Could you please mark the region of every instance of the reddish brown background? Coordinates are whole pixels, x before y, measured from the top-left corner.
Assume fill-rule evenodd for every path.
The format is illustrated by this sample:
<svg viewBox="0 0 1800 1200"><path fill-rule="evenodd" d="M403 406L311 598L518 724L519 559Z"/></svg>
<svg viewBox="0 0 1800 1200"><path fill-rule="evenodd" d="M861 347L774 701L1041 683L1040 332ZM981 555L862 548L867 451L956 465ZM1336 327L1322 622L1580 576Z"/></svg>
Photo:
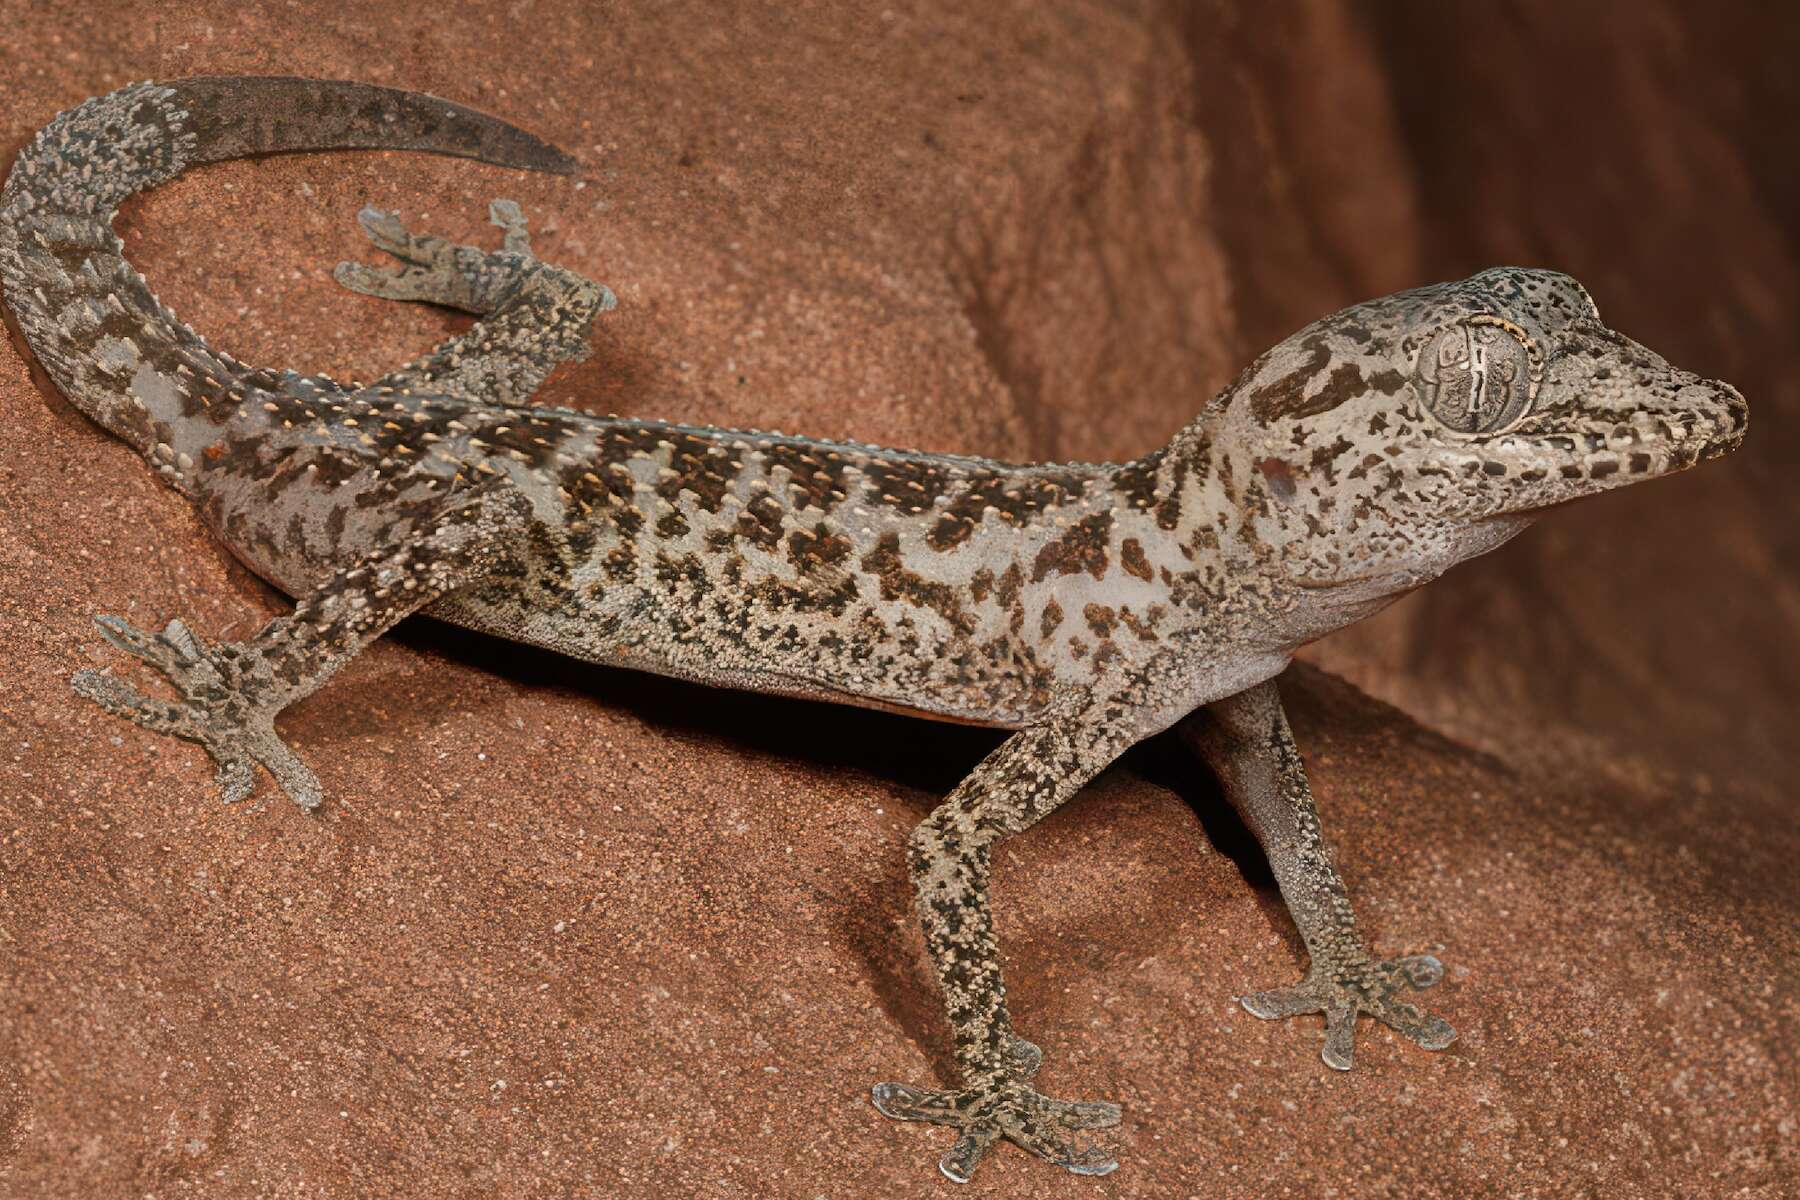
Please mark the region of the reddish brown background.
<svg viewBox="0 0 1800 1200"><path fill-rule="evenodd" d="M365 251L351 217L366 202L458 238L487 238L486 200L511 195L534 216L539 251L618 290L592 360L554 380L555 399L596 409L1016 457L1129 457L1165 438L1251 355L1300 324L1359 298L1504 262L1559 266L1585 280L1616 327L1752 398L1752 436L1731 460L1574 510L1316 651L1283 685L1345 872L1381 947L1440 950L1452 972L1432 1000L1463 1037L1438 1056L1366 1027L1350 1076L1319 1063L1317 1022L1257 1023L1230 997L1295 977L1301 953L1256 850L1173 746L1149 744L999 859L999 915L1021 1028L1048 1048L1047 1089L1125 1103L1118 1173L1082 1181L1001 1147L963 1196L1791 1196L1800 1167L1797 829L1800 383L1800 174L1794 168L1800 21L1781 5L1487 3L731 5L175 5L154 19L129 5L0 2L0 143L14 148L59 109L137 77L287 71L411 86L499 111L581 155L577 181L404 155L314 155L206 168L130 206L120 225L151 282L198 329L243 358L366 378L431 345L454 320L338 291L327 267ZM224 810L199 749L141 733L76 702L66 680L79 665L118 663L87 624L95 611L243 636L281 604L219 549L176 495L38 386L14 348L0 354L0 1083L0 1196L889 1196L949 1194L933 1167L944 1132L887 1123L865 1101L873 1080L942 1077L947 1055L900 862L904 833L993 741L991 735L597 672L426 626L387 640L282 722L332 792L314 818L270 798Z"/></svg>

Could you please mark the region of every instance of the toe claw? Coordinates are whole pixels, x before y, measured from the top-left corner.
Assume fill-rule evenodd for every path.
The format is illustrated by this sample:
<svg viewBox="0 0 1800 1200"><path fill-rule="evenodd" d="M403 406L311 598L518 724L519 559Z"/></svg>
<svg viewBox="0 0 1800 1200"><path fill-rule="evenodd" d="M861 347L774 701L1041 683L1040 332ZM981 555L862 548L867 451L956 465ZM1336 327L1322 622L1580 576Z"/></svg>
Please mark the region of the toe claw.
<svg viewBox="0 0 1800 1200"><path fill-rule="evenodd" d="M1398 1033L1425 1049L1440 1050L1451 1044L1457 1037L1455 1029L1446 1021L1440 1018L1423 1014L1414 1006L1407 1004L1394 1004L1372 1014L1379 1020Z"/></svg>
<svg viewBox="0 0 1800 1200"><path fill-rule="evenodd" d="M877 1083L872 1090L872 1101L877 1110L893 1119L942 1123L956 1114L951 1094L933 1089L924 1089L901 1083Z"/></svg>
<svg viewBox="0 0 1800 1200"><path fill-rule="evenodd" d="M994 1135L967 1132L940 1158L938 1166L942 1174L955 1183L968 1183L986 1150L991 1143Z"/></svg>
<svg viewBox="0 0 1800 1200"><path fill-rule="evenodd" d="M1041 1066L1043 1055L1041 1048L1029 1041L1014 1034L1010 1036L1006 1051L1009 1064L1012 1069L1013 1077L1023 1082L1027 1082L1034 1077Z"/></svg>
<svg viewBox="0 0 1800 1200"><path fill-rule="evenodd" d="M1442 962L1432 955L1414 955L1395 960L1394 965L1404 976L1408 983L1415 989L1424 989L1435 985L1442 979L1444 972Z"/></svg>
<svg viewBox="0 0 1800 1200"><path fill-rule="evenodd" d="M1352 1006L1332 1010L1327 1013L1327 1027L1325 1041L1321 1051L1321 1059L1334 1070L1347 1071L1353 1068L1353 1054L1354 1034L1357 1012Z"/></svg>
<svg viewBox="0 0 1800 1200"><path fill-rule="evenodd" d="M356 218L358 222L371 237L387 236L393 231L404 232L395 212L381 209L372 205L367 205L360 209Z"/></svg>
<svg viewBox="0 0 1800 1200"><path fill-rule="evenodd" d="M1240 997L1239 1001L1246 1010L1261 1019L1274 1019L1322 1011L1325 1006L1306 989L1297 986L1273 989Z"/></svg>
<svg viewBox="0 0 1800 1200"><path fill-rule="evenodd" d="M1064 1160L1059 1164L1076 1174L1088 1176L1101 1176L1109 1174L1118 1168L1118 1162L1111 1154L1095 1148L1090 1148L1074 1158Z"/></svg>
<svg viewBox="0 0 1800 1200"><path fill-rule="evenodd" d="M94 617L94 623L104 637L111 645L144 661L159 665L165 656L165 650L152 635L147 635L121 618L102 615Z"/></svg>
<svg viewBox="0 0 1800 1200"><path fill-rule="evenodd" d="M144 696L129 685L113 676L91 669L82 669L71 677L72 687L77 693L113 715L121 717L152 731L193 739L198 737L191 715L179 706Z"/></svg>
<svg viewBox="0 0 1800 1200"><path fill-rule="evenodd" d="M387 253L412 261L413 240L396 212L366 206L357 213L357 221L373 245Z"/></svg>
<svg viewBox="0 0 1800 1200"><path fill-rule="evenodd" d="M1101 1101L1069 1103L1061 1114L1061 1122L1065 1127L1073 1130L1106 1128L1118 1125L1123 1117L1120 1105Z"/></svg>
<svg viewBox="0 0 1800 1200"><path fill-rule="evenodd" d="M435 293L430 286L433 278L425 268L416 265L381 269L354 262L340 262L333 271L333 278L342 286L352 291L375 298L404 301L432 299Z"/></svg>
<svg viewBox="0 0 1800 1200"><path fill-rule="evenodd" d="M334 280L347 289L365 295L383 298L382 288L392 282L395 273L376 269L358 262L340 261L332 271Z"/></svg>
<svg viewBox="0 0 1800 1200"><path fill-rule="evenodd" d="M71 678L71 685L78 694L116 715L128 715L136 706L137 695L133 689L114 677L90 668L85 668L75 672Z"/></svg>
<svg viewBox="0 0 1800 1200"><path fill-rule="evenodd" d="M1421 1035L1413 1035L1413 1040L1425 1050L1441 1050L1453 1043L1458 1036L1456 1030L1445 1020L1435 1017L1427 1017L1421 1029Z"/></svg>

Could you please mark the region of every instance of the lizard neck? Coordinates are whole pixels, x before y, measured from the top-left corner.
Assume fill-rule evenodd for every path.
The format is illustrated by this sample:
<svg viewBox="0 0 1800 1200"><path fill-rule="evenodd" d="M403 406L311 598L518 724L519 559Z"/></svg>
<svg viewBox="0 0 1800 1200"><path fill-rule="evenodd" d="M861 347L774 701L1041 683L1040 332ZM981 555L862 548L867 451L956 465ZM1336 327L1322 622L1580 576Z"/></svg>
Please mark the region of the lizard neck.
<svg viewBox="0 0 1800 1200"><path fill-rule="evenodd" d="M1128 507L1151 519L1167 538L1180 545L1192 545L1196 538L1204 540L1209 533L1214 535L1235 522L1227 521L1230 497L1216 472L1213 451L1213 418L1210 408L1181 429L1169 443L1113 470L1112 485Z"/></svg>
<svg viewBox="0 0 1800 1200"><path fill-rule="evenodd" d="M1252 456L1236 452L1223 419L1224 405L1210 406L1159 449L1116 469L1111 483L1168 562L1175 562L1174 589L1200 599L1212 622L1238 645L1281 655L1371 615L1463 560L1494 548L1524 528L1528 521L1486 521L1477 526L1443 530L1436 536L1411 543L1407 554L1388 553L1362 561L1344 558L1335 528L1294 518L1285 508L1282 478L1271 479Z"/></svg>

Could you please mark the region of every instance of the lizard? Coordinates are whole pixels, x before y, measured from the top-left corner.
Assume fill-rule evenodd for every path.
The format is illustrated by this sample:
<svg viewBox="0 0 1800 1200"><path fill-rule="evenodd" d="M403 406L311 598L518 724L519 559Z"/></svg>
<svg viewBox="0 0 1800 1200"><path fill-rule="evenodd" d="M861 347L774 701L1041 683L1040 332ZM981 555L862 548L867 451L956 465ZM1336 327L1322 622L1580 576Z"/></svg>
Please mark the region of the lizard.
<svg viewBox="0 0 1800 1200"><path fill-rule="evenodd" d="M396 267L338 264L337 281L368 296L459 308L477 317L469 329L370 385L246 364L211 346L157 300L110 225L120 202L193 166L250 154L371 147L456 154L511 168L568 173L577 164L562 150L494 117L416 92L295 78L218 76L131 85L61 113L20 152L0 196L0 288L18 330L63 396L190 500L227 549L297 603L245 641L210 643L176 617L159 632L96 616L103 638L167 678L175 698L146 694L108 671L76 671L77 693L149 730L201 743L228 802L252 794L258 764L306 811L321 805L321 781L276 733L275 717L412 613L584 659L721 686L880 708L1006 730L1003 741L914 829L905 848L917 914L943 999L960 1080L950 1089L881 1082L871 1096L881 1114L953 1129L940 1171L962 1183L999 1139L1079 1174L1106 1174L1117 1160L1087 1132L1120 1123L1116 1104L1051 1098L1032 1087L1043 1052L1013 1029L987 895L995 844L1040 822L1134 744L1171 728L1211 768L1263 848L1308 957L1300 982L1240 997L1259 1018L1323 1014L1323 1062L1349 1070L1357 1018L1367 1015L1427 1050L1449 1046L1456 1031L1407 999L1443 976L1432 954L1377 955L1360 932L1274 682L1298 647L1359 619L1519 533L1549 508L1718 458L1743 440L1748 405L1732 386L1683 371L1604 324L1588 291L1564 273L1508 266L1363 302L1312 323L1254 359L1163 446L1129 463L1016 463L534 406L530 396L555 366L586 357L592 323L616 303L608 288L536 258L518 205L492 203L503 246L490 252L409 231L394 214L364 208L358 220Z"/></svg>

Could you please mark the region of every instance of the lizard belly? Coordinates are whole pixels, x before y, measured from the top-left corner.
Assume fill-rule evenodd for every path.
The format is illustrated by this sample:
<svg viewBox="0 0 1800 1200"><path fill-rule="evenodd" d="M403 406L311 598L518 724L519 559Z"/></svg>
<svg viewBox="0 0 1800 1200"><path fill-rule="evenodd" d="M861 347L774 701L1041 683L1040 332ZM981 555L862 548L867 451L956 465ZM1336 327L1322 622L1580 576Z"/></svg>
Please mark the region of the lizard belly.
<svg viewBox="0 0 1800 1200"><path fill-rule="evenodd" d="M1049 683L990 662L964 638L908 637L891 641L876 637L868 621L809 620L797 614L755 616L721 607L708 619L697 619L693 608L665 603L653 594L609 598L613 601L521 607L506 596L486 596L476 588L431 605L428 615L465 627L601 665L639 670L714 686L844 704L953 723L1014 729L1030 723L1049 704ZM862 642L840 631L860 626L870 631Z"/></svg>

